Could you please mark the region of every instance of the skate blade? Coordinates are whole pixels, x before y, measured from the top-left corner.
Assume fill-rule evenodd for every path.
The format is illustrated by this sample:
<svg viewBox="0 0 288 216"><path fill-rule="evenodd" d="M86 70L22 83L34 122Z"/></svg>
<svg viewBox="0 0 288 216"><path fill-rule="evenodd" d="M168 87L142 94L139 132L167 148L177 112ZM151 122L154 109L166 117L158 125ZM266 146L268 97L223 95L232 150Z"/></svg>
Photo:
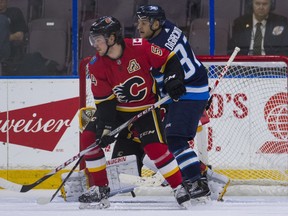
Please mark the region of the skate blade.
<svg viewBox="0 0 288 216"><path fill-rule="evenodd" d="M210 197L204 196L203 197L192 199L189 200L180 204L180 207L184 209L190 209L196 206L201 205L205 205L211 202L211 199L209 198Z"/></svg>
<svg viewBox="0 0 288 216"><path fill-rule="evenodd" d="M188 209L192 207L190 200L187 201L182 203L181 202L180 207L183 209Z"/></svg>
<svg viewBox="0 0 288 216"><path fill-rule="evenodd" d="M107 199L103 199L105 200L102 200L98 203L80 203L79 208L80 209L105 209L110 207L110 201Z"/></svg>
<svg viewBox="0 0 288 216"><path fill-rule="evenodd" d="M211 200L209 196L203 196L198 198L192 199L190 199L191 206L201 205L205 205L211 202Z"/></svg>

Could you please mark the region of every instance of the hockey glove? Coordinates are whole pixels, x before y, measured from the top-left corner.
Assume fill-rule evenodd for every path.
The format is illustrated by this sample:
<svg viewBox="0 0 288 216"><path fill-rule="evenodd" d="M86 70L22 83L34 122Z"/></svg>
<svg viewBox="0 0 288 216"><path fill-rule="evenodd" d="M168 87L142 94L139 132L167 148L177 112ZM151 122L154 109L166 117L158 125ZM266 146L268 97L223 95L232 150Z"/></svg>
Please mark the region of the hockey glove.
<svg viewBox="0 0 288 216"><path fill-rule="evenodd" d="M113 136L109 136L108 134L111 132L112 128L111 126L101 124L96 126L96 144L98 144L101 148L105 148L106 147L115 141L117 139Z"/></svg>
<svg viewBox="0 0 288 216"><path fill-rule="evenodd" d="M165 85L165 89L170 97L175 101L178 101L180 97L186 93L186 89L183 83L178 79L169 79L164 81Z"/></svg>
<svg viewBox="0 0 288 216"><path fill-rule="evenodd" d="M96 142L96 143L100 145L101 148L105 148L116 140L114 136L104 135L101 139L97 139Z"/></svg>

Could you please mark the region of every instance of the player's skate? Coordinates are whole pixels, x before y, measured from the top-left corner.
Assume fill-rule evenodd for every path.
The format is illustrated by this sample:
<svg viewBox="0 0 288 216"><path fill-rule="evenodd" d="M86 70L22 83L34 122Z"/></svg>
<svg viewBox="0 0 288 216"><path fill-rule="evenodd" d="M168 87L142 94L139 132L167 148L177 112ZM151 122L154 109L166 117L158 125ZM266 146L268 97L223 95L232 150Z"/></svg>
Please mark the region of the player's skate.
<svg viewBox="0 0 288 216"><path fill-rule="evenodd" d="M102 209L110 207L110 203L108 199L110 192L110 188L107 186L97 187L99 186L92 186L84 193L78 198L78 200L80 203L79 209L89 209L93 208L98 209Z"/></svg>
<svg viewBox="0 0 288 216"><path fill-rule="evenodd" d="M210 196L212 200L223 201L223 197L226 192L228 185L229 187L230 182L229 178L223 175L219 174L215 172L210 169L206 169L208 170L204 173L207 177L208 181L208 185L210 189L211 193L211 196Z"/></svg>
<svg viewBox="0 0 288 216"><path fill-rule="evenodd" d="M192 204L203 203L205 203L211 199L209 197L211 193L209 187L208 188L207 178L204 176L195 181L186 180L185 182L187 189L189 192Z"/></svg>
<svg viewBox="0 0 288 216"><path fill-rule="evenodd" d="M185 187L182 184L178 186L174 189L174 197L175 195L176 200L180 206L186 208L190 206L190 196Z"/></svg>

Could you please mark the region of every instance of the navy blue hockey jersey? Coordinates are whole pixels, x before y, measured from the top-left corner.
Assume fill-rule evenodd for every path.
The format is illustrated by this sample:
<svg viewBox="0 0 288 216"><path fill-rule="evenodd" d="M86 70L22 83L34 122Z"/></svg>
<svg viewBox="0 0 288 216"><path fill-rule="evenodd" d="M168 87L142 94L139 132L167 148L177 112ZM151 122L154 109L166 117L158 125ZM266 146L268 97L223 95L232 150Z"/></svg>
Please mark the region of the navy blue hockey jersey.
<svg viewBox="0 0 288 216"><path fill-rule="evenodd" d="M185 74L185 78L184 82L186 87L187 94L181 97L181 99L201 100L205 100L209 98L208 79L208 75L206 69L200 61L198 61L194 53L191 48L189 43L186 37L180 29L176 26L167 20L166 20L164 24L160 33L155 37L149 40L150 42L155 44L161 47L164 47L171 51L174 51L177 55L183 67ZM164 75L154 69L152 73L157 82L160 89L161 96L163 97L167 94L163 88L164 84L163 80Z"/></svg>

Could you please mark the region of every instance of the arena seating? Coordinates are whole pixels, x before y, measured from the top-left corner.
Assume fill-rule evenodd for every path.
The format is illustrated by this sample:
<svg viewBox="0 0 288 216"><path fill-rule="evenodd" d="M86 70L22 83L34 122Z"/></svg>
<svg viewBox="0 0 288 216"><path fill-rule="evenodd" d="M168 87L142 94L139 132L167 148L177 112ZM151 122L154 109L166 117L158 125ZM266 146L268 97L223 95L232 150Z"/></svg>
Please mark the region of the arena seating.
<svg viewBox="0 0 288 216"><path fill-rule="evenodd" d="M189 40L190 44L196 55L208 55L210 54L209 47L210 43L209 42L209 30L210 32L209 25L209 18L200 18L192 21L190 28L189 35ZM228 40L229 32L229 25L228 21L224 19L220 19L216 18L215 21L215 41L217 41L217 43L215 43L215 55L226 55L227 51Z"/></svg>
<svg viewBox="0 0 288 216"><path fill-rule="evenodd" d="M70 38L71 36L69 23L65 19L53 18L44 18L32 20L29 24L29 32L28 53L39 52L44 58L56 61L59 64L60 68L65 68L69 63L70 56L71 50L71 42Z"/></svg>

